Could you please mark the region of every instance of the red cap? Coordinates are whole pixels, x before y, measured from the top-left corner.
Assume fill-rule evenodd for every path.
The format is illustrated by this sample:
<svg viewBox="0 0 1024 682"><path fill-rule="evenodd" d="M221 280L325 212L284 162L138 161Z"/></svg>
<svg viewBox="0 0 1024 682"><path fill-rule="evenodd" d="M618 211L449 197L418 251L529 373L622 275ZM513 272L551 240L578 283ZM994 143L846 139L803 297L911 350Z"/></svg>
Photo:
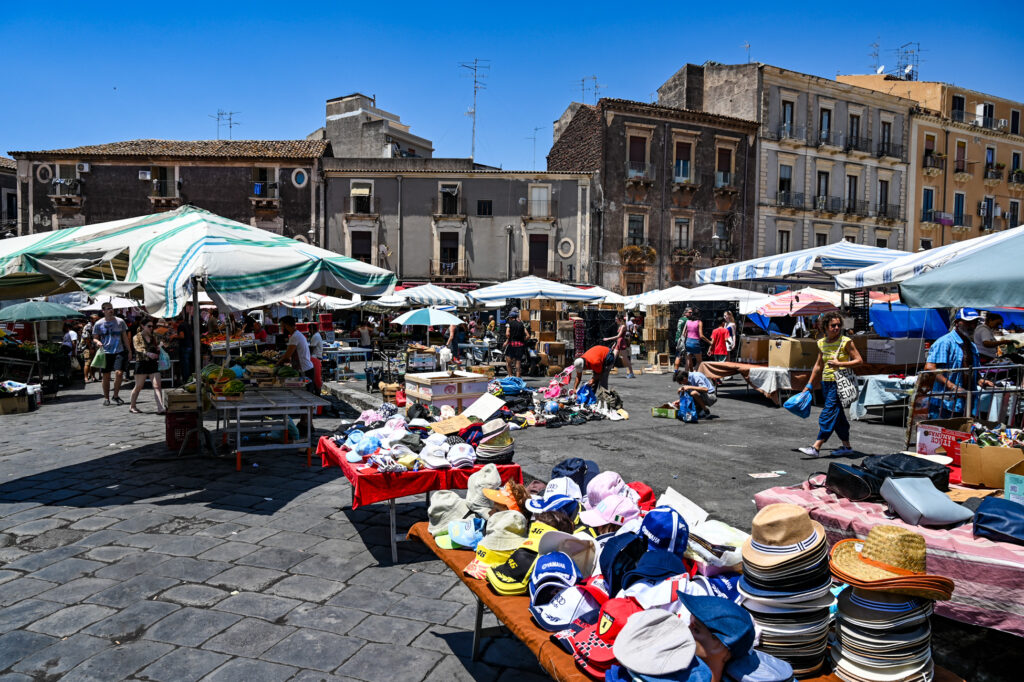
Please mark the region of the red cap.
<svg viewBox="0 0 1024 682"><path fill-rule="evenodd" d="M645 483L638 481L632 481L626 485L633 490L639 495L639 499L636 504L642 511L651 511L656 505L656 501L653 489Z"/></svg>
<svg viewBox="0 0 1024 682"><path fill-rule="evenodd" d="M605 669L616 660L612 648L617 636L631 615L644 610L642 606L633 598L617 598L609 600L602 605L596 623L588 627L573 637L574 654L588 660L594 668Z"/></svg>

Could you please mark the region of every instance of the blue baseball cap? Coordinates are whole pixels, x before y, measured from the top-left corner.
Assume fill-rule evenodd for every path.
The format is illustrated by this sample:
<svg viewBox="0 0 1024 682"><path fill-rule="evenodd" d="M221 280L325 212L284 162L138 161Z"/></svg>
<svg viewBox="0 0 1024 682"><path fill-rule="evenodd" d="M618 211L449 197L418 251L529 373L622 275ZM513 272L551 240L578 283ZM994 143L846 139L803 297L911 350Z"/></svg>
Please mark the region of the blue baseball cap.
<svg viewBox="0 0 1024 682"><path fill-rule="evenodd" d="M757 650L752 650L745 656L738 658L734 658L727 663L724 672L727 679L737 682L789 682L794 676L793 668L788 662Z"/></svg>
<svg viewBox="0 0 1024 682"><path fill-rule="evenodd" d="M682 574L687 573L687 569L681 558L675 554L666 550L654 548L649 548L645 554L640 557L635 567L623 574L621 588L627 588L639 581L656 582Z"/></svg>
<svg viewBox="0 0 1024 682"><path fill-rule="evenodd" d="M744 608L730 600L715 596L692 595L683 593L679 595L683 604L691 614L714 634L729 651L733 658L738 658L746 655L754 645L755 633L752 617Z"/></svg>
<svg viewBox="0 0 1024 682"><path fill-rule="evenodd" d="M551 478L567 477L574 481L581 490L585 490L586 486L587 463L582 458L572 457L564 460L555 465L552 469Z"/></svg>
<svg viewBox="0 0 1024 682"><path fill-rule="evenodd" d="M539 586L547 582L560 582L567 587L575 585L581 579L581 574L572 559L566 554L562 552L552 552L540 556L534 566L530 581L529 592L532 599Z"/></svg>
<svg viewBox="0 0 1024 682"><path fill-rule="evenodd" d="M605 542L602 548L598 559L602 577L608 588L608 594L615 595L623 586L623 578L625 574L635 568L641 557L647 552L648 544L647 539L631 531L620 535L614 535Z"/></svg>
<svg viewBox="0 0 1024 682"><path fill-rule="evenodd" d="M539 500L532 499L526 502L525 506L530 512L535 514L544 512L557 511L565 513L570 519L575 518L579 507L579 503L571 497L565 495L555 494Z"/></svg>
<svg viewBox="0 0 1024 682"><path fill-rule="evenodd" d="M975 308L961 308L958 312L957 319L967 321L973 321L981 319L980 313Z"/></svg>
<svg viewBox="0 0 1024 682"><path fill-rule="evenodd" d="M669 551L681 558L684 554L688 543L689 533L688 525L679 512L670 506L659 506L647 513L641 526L640 534L646 537L650 546Z"/></svg>

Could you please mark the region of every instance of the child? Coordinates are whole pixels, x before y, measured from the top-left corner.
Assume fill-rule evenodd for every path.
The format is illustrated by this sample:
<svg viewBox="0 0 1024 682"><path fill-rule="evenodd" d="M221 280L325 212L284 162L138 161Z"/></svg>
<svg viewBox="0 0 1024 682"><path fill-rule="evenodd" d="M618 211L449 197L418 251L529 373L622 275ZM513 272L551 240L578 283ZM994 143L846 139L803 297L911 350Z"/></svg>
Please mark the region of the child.
<svg viewBox="0 0 1024 682"><path fill-rule="evenodd" d="M712 331L710 353L714 361L727 361L729 352L727 343L731 335L724 318L720 318L716 320L716 328Z"/></svg>
<svg viewBox="0 0 1024 682"><path fill-rule="evenodd" d="M716 388L707 376L699 372L691 372L681 369L674 373L673 380L680 385L678 392L680 396L686 391L692 397L699 412L698 418L708 418L710 414L709 407L717 401ZM679 401L673 403L673 407L678 407Z"/></svg>

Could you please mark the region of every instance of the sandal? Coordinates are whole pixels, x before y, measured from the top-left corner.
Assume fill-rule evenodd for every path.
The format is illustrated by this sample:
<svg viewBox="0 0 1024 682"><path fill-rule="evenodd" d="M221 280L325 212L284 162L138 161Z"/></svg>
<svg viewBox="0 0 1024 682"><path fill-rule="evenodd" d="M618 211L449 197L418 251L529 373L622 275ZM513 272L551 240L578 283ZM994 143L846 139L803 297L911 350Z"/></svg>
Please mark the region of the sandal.
<svg viewBox="0 0 1024 682"><path fill-rule="evenodd" d="M142 412L135 407L130 407L128 412L135 414L142 414Z"/></svg>

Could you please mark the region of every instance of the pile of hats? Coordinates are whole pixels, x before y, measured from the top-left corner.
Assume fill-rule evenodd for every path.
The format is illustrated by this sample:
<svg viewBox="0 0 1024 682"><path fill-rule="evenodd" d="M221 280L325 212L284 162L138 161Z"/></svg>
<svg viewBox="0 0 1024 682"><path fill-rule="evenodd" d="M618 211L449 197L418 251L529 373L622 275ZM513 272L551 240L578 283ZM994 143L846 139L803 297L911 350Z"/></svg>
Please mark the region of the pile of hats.
<svg viewBox="0 0 1024 682"><path fill-rule="evenodd" d="M946 600L952 596L953 582L946 577L928 574L926 570L926 544L922 536L906 528L882 524L871 529L863 543L854 539L839 541L830 554L830 568L837 578L851 585L840 594L838 601L836 633L831 649L836 675L848 682L887 682L929 680L933 674L929 620L934 600Z"/></svg>
<svg viewBox="0 0 1024 682"><path fill-rule="evenodd" d="M499 418L490 420L483 425L481 437L476 449L476 460L481 463L508 464L512 462L514 454L514 439L511 435L509 424Z"/></svg>
<svg viewBox="0 0 1024 682"><path fill-rule="evenodd" d="M811 519L805 509L793 504L771 504L760 510L753 520L751 535L742 547L743 576L739 579L739 591L744 596L743 606L748 610L761 631L759 650L789 662L798 676L811 674L821 667L825 658L831 621L830 610L835 601L830 591L831 585L826 537L822 525Z"/></svg>

